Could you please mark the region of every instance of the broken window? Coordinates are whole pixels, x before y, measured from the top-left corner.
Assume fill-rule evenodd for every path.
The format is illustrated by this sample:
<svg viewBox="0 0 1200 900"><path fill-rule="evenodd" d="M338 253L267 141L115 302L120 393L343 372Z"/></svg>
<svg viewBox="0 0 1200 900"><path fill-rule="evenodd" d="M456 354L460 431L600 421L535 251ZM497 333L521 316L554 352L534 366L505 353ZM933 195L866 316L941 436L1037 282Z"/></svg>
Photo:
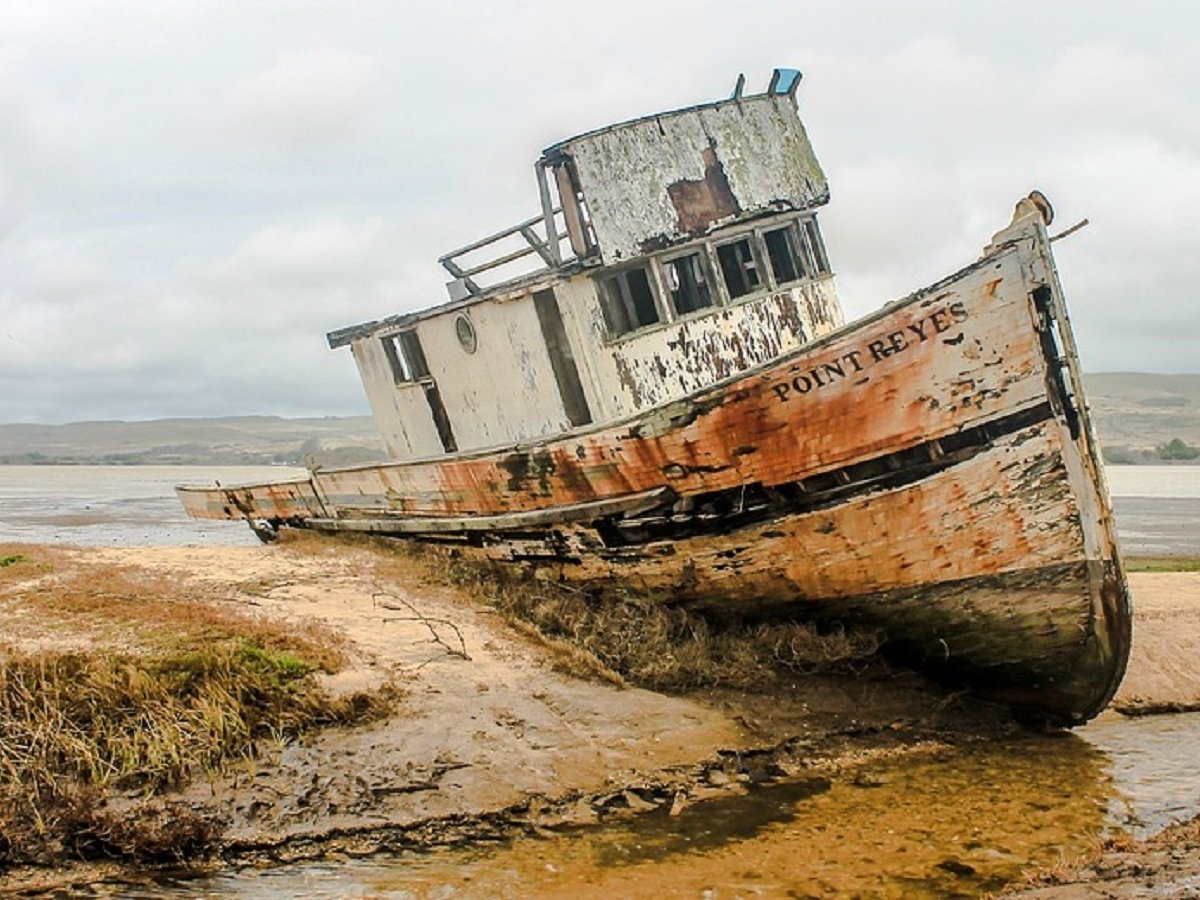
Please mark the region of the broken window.
<svg viewBox="0 0 1200 900"><path fill-rule="evenodd" d="M808 277L808 267L803 250L802 239L791 224L784 227L764 232L762 236L767 252L772 274L777 285L782 285L797 281Z"/></svg>
<svg viewBox="0 0 1200 900"><path fill-rule="evenodd" d="M804 219L803 226L815 266L818 273L829 273L830 269L824 245L815 218Z"/></svg>
<svg viewBox="0 0 1200 900"><path fill-rule="evenodd" d="M694 252L668 260L663 263L664 273L674 309L681 315L714 305L711 282L702 253Z"/></svg>
<svg viewBox="0 0 1200 900"><path fill-rule="evenodd" d="M417 381L429 375L428 366L419 340L414 329L381 338L383 347L393 373L394 382L398 384Z"/></svg>
<svg viewBox="0 0 1200 900"><path fill-rule="evenodd" d="M753 292L761 286L762 281L749 237L717 247L717 256L729 297L733 299Z"/></svg>
<svg viewBox="0 0 1200 900"><path fill-rule="evenodd" d="M615 337L661 321L646 267L638 267L625 270L605 278L600 283L601 304L610 337Z"/></svg>

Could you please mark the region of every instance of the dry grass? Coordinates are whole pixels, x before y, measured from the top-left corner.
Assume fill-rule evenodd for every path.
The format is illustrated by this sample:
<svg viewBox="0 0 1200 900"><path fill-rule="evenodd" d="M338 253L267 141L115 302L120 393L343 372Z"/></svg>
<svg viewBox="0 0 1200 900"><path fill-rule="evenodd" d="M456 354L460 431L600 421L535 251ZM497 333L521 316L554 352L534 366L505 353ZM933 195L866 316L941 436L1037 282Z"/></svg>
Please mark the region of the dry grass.
<svg viewBox="0 0 1200 900"><path fill-rule="evenodd" d="M507 619L531 623L542 635L566 641L634 684L654 689L681 690L718 686L762 690L775 683L780 675L857 671L876 654L878 641L874 635L851 635L839 630L822 635L812 624L786 621L752 624L740 622L712 622L700 614L666 604L662 600L612 588L586 592L570 590L560 585L496 579L487 585L487 598Z"/></svg>
<svg viewBox="0 0 1200 900"><path fill-rule="evenodd" d="M879 634L836 630L823 633L810 623L789 621L750 622L710 620L700 613L669 604L668 599L611 587L582 590L570 586L509 575L502 569L470 562L415 543L349 538L381 549L376 575L382 580L409 581L416 570L423 580L457 586L477 600L493 607L522 632L532 628L554 652L556 668L567 673L662 690L683 691L714 686L766 691L785 677L817 673L858 674L878 662ZM333 539L300 534L290 540L293 547L315 551Z"/></svg>
<svg viewBox="0 0 1200 900"><path fill-rule="evenodd" d="M0 612L37 632L20 643L0 643L0 864L49 859L63 852L151 857L189 852L213 839L213 825L158 801L140 804L136 816L108 809L113 790L153 792L252 753L256 739L288 740L318 726L375 719L390 706L390 692L331 697L316 684L315 673L336 671L346 660L332 632L316 626L298 627L245 616L235 606L211 604L175 581L114 565L82 564L76 553L58 548L0 548L0 558L21 557L0 569Z"/></svg>

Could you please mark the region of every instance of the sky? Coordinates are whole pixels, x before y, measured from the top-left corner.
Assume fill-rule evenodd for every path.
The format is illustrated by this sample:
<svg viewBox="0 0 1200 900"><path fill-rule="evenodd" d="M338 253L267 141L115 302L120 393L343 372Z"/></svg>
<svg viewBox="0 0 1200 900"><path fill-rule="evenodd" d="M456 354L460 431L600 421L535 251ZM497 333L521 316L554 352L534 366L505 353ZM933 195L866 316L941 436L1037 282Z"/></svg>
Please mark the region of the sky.
<svg viewBox="0 0 1200 900"><path fill-rule="evenodd" d="M304 0L0 0L0 422L42 422L222 415L357 415L369 411L349 352L328 350L325 332L446 300L440 254L534 215L540 207L532 166L543 148L571 135L632 117L726 97L742 72L749 92L763 90L774 66L801 68L800 113L830 182L832 201L819 215L848 319L863 315L972 261L1030 188L1045 191L1058 210L1053 232L1087 217L1091 225L1055 246L1085 371L1200 372L1200 5L1184 2L978 2L974 0L729 2L403 2Z"/></svg>

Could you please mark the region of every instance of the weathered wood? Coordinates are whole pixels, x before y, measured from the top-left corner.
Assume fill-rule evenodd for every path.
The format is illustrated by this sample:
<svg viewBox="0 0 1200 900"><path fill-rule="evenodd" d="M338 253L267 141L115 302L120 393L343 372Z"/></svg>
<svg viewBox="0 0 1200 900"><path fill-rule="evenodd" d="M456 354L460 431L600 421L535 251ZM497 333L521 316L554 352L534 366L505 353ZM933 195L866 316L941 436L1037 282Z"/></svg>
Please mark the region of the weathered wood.
<svg viewBox="0 0 1200 900"><path fill-rule="evenodd" d="M1010 244L966 270L870 318L714 388L634 417L520 448L409 463L325 471L317 475L323 495L339 508L421 515L488 514L571 503L647 490L667 480L681 495L733 488L748 482L772 485L847 466L861 459L955 433L1013 409L1036 404L1044 397L1046 365L1036 331L1022 260L1033 244L1028 239L1022 248Z"/></svg>
<svg viewBox="0 0 1200 900"><path fill-rule="evenodd" d="M449 534L473 532L501 532L596 520L622 514L635 515L655 507L674 496L674 492L666 486L632 495L519 513L483 516L390 518L312 518L306 523L312 528L335 531L358 531L385 534Z"/></svg>
<svg viewBox="0 0 1200 900"><path fill-rule="evenodd" d="M311 480L304 479L237 486L221 486L181 485L176 488L176 492L186 512L194 518L215 519L260 519L295 522L309 518L327 515L326 508L319 497Z"/></svg>

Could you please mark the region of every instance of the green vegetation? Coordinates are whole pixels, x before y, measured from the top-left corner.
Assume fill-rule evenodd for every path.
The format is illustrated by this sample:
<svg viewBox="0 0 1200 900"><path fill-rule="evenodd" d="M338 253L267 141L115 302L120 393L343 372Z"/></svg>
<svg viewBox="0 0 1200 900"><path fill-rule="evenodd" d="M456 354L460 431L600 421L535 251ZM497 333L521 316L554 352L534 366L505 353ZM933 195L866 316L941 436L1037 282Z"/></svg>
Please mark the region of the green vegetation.
<svg viewBox="0 0 1200 900"><path fill-rule="evenodd" d="M1125 567L1127 572L1135 573L1146 572L1200 572L1200 558L1192 557L1134 557L1125 559Z"/></svg>
<svg viewBox="0 0 1200 900"><path fill-rule="evenodd" d="M1118 465L1127 464L1154 464L1162 462L1193 462L1200 459L1200 449L1189 444L1180 438L1176 437L1167 442L1160 444L1153 450L1144 448L1140 449L1122 445L1106 445L1101 448L1102 457L1106 463Z"/></svg>
<svg viewBox="0 0 1200 900"><path fill-rule="evenodd" d="M5 568L20 562L24 561L25 557L20 554L12 554L10 555L0 556L0 568Z"/></svg>
<svg viewBox="0 0 1200 900"><path fill-rule="evenodd" d="M1178 460L1188 461L1200 458L1200 449L1189 445L1177 437L1166 443L1159 445L1156 449L1156 454L1160 459L1173 461Z"/></svg>
<svg viewBox="0 0 1200 900"><path fill-rule="evenodd" d="M179 585L116 566L90 563L85 571L62 549L34 548L19 554L33 564L23 576L17 567L2 568L0 609L24 640L22 646L0 644L0 867L25 862L48 862L67 854L80 858L121 857L147 860L201 853L217 837L217 826L181 805L155 797L158 792L253 754L256 740L289 741L321 726L369 721L389 711L394 691L331 697L318 683L316 673L337 671L345 662L335 635L317 627L300 627L249 618L188 595Z"/></svg>

